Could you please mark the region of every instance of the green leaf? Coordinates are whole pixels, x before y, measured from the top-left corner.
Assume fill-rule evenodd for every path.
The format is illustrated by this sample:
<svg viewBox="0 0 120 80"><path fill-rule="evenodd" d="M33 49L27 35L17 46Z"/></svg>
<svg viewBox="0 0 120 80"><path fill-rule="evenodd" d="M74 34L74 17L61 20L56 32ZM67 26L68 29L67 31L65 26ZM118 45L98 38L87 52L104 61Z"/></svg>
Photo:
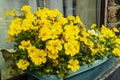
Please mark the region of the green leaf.
<svg viewBox="0 0 120 80"><path fill-rule="evenodd" d="M64 77L64 73L62 73L58 74L59 79L60 78L63 78Z"/></svg>

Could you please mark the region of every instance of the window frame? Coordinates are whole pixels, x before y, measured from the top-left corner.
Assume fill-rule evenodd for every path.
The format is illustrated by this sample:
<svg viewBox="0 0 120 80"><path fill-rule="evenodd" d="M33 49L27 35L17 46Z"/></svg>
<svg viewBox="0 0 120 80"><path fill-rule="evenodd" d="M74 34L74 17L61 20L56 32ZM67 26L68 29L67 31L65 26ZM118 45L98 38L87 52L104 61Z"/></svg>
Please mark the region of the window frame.
<svg viewBox="0 0 120 80"><path fill-rule="evenodd" d="M99 28L103 25L106 25L106 20L105 16L106 12L106 4L107 0L97 0L97 5L96 3L97 9L97 25Z"/></svg>

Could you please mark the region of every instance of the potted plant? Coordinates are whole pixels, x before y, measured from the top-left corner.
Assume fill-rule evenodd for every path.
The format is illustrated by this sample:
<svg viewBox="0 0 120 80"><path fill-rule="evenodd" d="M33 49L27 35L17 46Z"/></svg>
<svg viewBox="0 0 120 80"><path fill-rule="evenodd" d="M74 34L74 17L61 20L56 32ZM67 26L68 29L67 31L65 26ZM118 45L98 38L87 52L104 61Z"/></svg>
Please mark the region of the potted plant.
<svg viewBox="0 0 120 80"><path fill-rule="evenodd" d="M15 52L16 53L13 53L11 57L13 58L14 62L18 67L20 69L26 72L28 72L35 73L34 76L39 75L43 76L41 77L36 77L38 78L42 78L44 79L47 75L50 80L51 75L56 76L55 80L58 79L67 79L69 80L69 76L79 73L78 71L84 66L85 68L87 63L87 67L89 70L91 66L95 67L94 63L98 65L100 64L99 62L103 60L104 63L108 58L110 58L113 56L120 56L120 38L115 34L119 32L117 28L111 28L113 29L108 28L103 25L101 28L97 28L96 24L93 24L90 29L86 29L84 25L78 16L69 16L65 18L57 9L51 10L47 8L43 8L43 9L38 8L38 10L32 13L30 9L32 8L28 5L26 5L21 8L22 15L16 15L14 11L15 10L11 11L6 15L11 15L12 13L13 19L10 25L8 32L9 38L8 36L7 42L15 42L14 48ZM83 70L84 71L79 71L81 72L85 71Z"/></svg>

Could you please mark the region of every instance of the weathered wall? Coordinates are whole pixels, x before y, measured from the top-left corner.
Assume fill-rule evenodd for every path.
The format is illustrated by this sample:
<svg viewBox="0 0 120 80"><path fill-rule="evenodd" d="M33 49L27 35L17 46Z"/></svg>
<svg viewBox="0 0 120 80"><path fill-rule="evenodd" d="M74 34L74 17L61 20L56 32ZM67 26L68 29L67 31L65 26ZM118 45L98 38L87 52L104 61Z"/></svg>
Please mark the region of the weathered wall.
<svg viewBox="0 0 120 80"><path fill-rule="evenodd" d="M110 27L118 27L119 29L120 25L120 0L108 0L108 5L107 3L108 7L107 18L107 26Z"/></svg>

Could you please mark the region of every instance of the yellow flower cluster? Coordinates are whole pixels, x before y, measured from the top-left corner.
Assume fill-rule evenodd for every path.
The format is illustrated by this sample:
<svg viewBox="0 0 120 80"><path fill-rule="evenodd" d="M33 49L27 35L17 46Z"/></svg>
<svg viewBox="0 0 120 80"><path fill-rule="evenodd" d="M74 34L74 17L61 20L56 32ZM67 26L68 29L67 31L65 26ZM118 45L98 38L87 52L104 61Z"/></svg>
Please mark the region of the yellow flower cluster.
<svg viewBox="0 0 120 80"><path fill-rule="evenodd" d="M28 61L20 59L18 63L17 64L18 68L23 69L21 70L26 70L30 63Z"/></svg>
<svg viewBox="0 0 120 80"><path fill-rule="evenodd" d="M7 41L9 42L13 41L16 43L15 46L16 53L13 56L15 60L17 63L18 68L22 69L23 70L30 70L34 71L34 70L42 74L53 74L64 75L61 77L65 77L68 73L66 73L70 70L74 72L76 72L80 67L81 66L85 64L89 64L94 61L98 59L102 59L105 57L109 57L114 55L116 56L120 56L120 38L114 33L119 32L117 28L110 29L103 26L99 29L97 28L96 24L93 24L89 30L86 29L78 16L69 16L65 18L57 9L51 10L47 8L43 8L43 9L38 8L38 10L33 13L31 11L31 7L27 5L26 5L21 8L22 13L24 13L24 16L23 14L19 15L13 14L13 10L12 13L11 15L15 17L12 21L9 28L8 32L9 36Z"/></svg>
<svg viewBox="0 0 120 80"><path fill-rule="evenodd" d="M100 42L101 41L102 42L101 46L98 46L98 49L93 49L96 51L98 51L102 53L105 52L112 53L112 55L119 56L120 56L120 52L119 54L120 50L120 44L119 40L120 42L120 37L115 34L117 32L119 32L117 28L113 28L113 29L108 28L103 25L102 26L99 32L97 29L96 32L99 34L97 35Z"/></svg>
<svg viewBox="0 0 120 80"><path fill-rule="evenodd" d="M113 53L115 56L120 56L120 48L114 48Z"/></svg>
<svg viewBox="0 0 120 80"><path fill-rule="evenodd" d="M45 56L47 56L47 54L44 50L40 50L36 48L36 47L31 45L30 41L22 41L20 46L19 44L19 49L21 49L25 50L26 49L28 53L28 58L29 56L33 63L34 61L35 65L39 65L46 62L46 60ZM27 69L27 68L26 67L26 69Z"/></svg>
<svg viewBox="0 0 120 80"><path fill-rule="evenodd" d="M106 26L102 26L101 30L102 36L104 36L108 38L110 37L114 37L115 35L115 33L111 30L110 29L105 27Z"/></svg>
<svg viewBox="0 0 120 80"><path fill-rule="evenodd" d="M65 50L64 55L68 55L72 57L79 53L80 47L80 42L78 41L80 36L79 34L80 32L80 28L83 29L83 24L78 16L74 17L75 16L69 16L66 18L64 18L62 14L56 9L54 10L50 10L47 8L42 9L38 8L38 9L36 12L32 13L30 9L32 8L29 6L23 6L20 10L25 12L25 16L21 15L21 17L18 17L13 20L8 31L9 36L8 41L12 41L15 40L14 36L18 35L24 31L35 30L37 31L37 40L41 42L42 41L44 42L45 40L45 48L41 49L37 48L36 46L31 44L32 42L29 38L27 41L23 39L19 45L18 48L24 51L27 51L28 55L28 58L30 58L32 62L36 65L41 65L41 64L46 62L47 60L47 56L51 59L57 59L59 56L61 50ZM77 63L76 65L78 65ZM71 70L73 70L72 68ZM79 26L81 27L78 27ZM28 35L29 37L29 34ZM74 65L75 67L75 64Z"/></svg>
<svg viewBox="0 0 120 80"><path fill-rule="evenodd" d="M116 38L113 42L115 45L114 49L112 51L114 55L120 57L120 38Z"/></svg>

